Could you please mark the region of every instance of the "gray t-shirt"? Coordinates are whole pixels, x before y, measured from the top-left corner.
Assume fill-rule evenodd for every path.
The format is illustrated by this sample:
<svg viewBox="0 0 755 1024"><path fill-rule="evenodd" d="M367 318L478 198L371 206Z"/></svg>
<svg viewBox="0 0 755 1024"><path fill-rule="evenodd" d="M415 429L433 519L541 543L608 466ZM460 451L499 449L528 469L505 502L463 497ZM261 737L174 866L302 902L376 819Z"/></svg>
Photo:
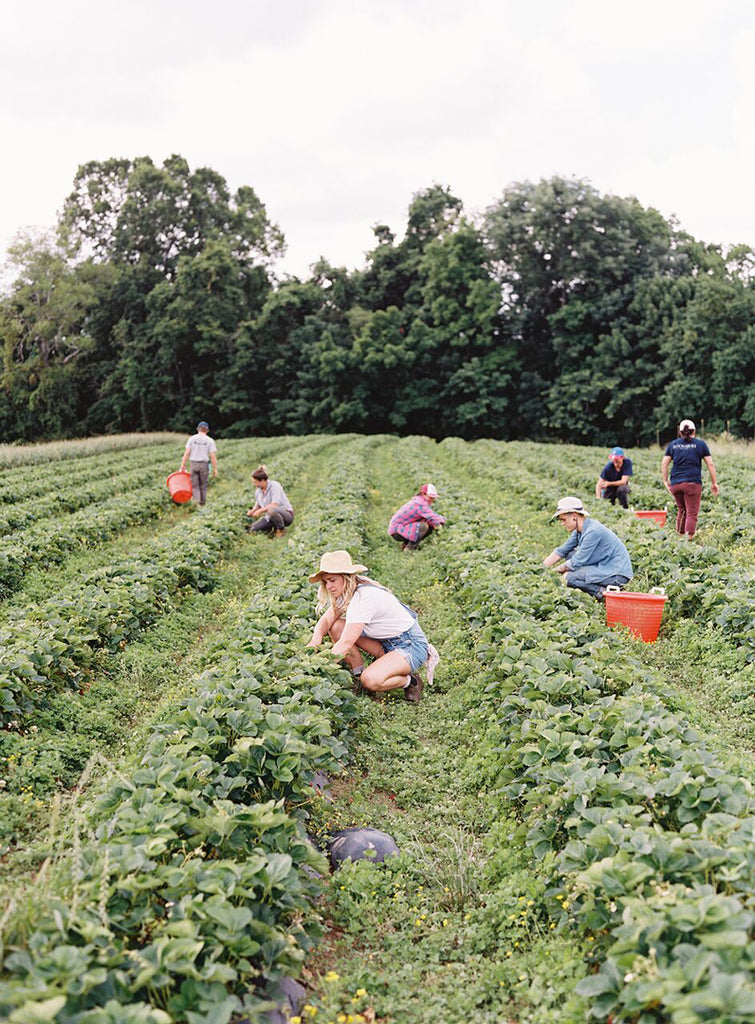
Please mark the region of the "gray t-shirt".
<svg viewBox="0 0 755 1024"><path fill-rule="evenodd" d="M216 445L213 439L207 434L197 433L187 440L186 448L191 462L208 462L210 458L210 454L216 452Z"/></svg>
<svg viewBox="0 0 755 1024"><path fill-rule="evenodd" d="M263 492L261 488L257 487L255 491L255 503L261 508L266 508L272 504L276 504L281 510L288 511L293 511L292 506L280 483L268 478L266 490Z"/></svg>

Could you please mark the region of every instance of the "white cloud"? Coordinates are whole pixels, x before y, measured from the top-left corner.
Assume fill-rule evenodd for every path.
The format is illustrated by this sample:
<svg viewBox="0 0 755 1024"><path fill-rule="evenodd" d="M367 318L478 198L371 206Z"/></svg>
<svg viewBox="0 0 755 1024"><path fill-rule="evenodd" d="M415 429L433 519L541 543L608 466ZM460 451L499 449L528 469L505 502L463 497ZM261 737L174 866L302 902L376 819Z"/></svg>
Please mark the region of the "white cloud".
<svg viewBox="0 0 755 1024"><path fill-rule="evenodd" d="M753 147L755 13L748 1L658 0L521 4L512 0L478 0L465 5L442 0L252 2L244 0L134 2L118 9L89 0L62 5L32 3L9 14L0 49L0 132L13 143L0 171L5 202L0 217L0 245L26 224L51 225L81 161L148 154L158 161L174 151L225 174L232 186L251 183L287 236L289 251L282 269L301 274L322 253L335 264L357 265L372 243L371 224L385 221L400 233L411 194L435 181L449 184L470 208L484 208L512 181L560 173L588 177L601 190L635 194L644 203L678 215L686 228L710 241L755 241L755 213L749 197Z"/></svg>

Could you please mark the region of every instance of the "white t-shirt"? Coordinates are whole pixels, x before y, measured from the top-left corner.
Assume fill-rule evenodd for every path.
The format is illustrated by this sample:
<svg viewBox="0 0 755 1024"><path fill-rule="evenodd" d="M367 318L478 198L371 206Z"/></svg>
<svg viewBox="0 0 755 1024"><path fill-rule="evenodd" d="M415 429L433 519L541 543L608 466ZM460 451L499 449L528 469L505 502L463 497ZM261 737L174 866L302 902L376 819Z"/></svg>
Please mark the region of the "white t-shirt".
<svg viewBox="0 0 755 1024"><path fill-rule="evenodd" d="M207 434L198 433L190 437L186 445L186 450L189 454L190 461L203 462L209 462L210 454L216 452L216 445L213 439Z"/></svg>
<svg viewBox="0 0 755 1024"><path fill-rule="evenodd" d="M345 618L346 623L364 623L364 635L380 640L397 637L413 626L416 621L392 593L375 586L361 584L358 587L347 608Z"/></svg>

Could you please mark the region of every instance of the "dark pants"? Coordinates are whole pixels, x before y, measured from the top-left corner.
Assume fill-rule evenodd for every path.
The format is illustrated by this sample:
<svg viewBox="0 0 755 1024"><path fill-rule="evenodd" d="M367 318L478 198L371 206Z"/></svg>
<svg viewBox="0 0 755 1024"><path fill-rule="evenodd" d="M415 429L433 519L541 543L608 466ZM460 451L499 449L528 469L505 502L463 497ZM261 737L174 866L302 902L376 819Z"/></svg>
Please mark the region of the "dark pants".
<svg viewBox="0 0 755 1024"><path fill-rule="evenodd" d="M679 534L687 534L691 537L695 533L698 519L701 500L702 485L697 483L685 482L670 486L670 489L678 508L676 523L676 529Z"/></svg>
<svg viewBox="0 0 755 1024"><path fill-rule="evenodd" d="M193 500L203 506L206 501L207 490L209 474L209 464L205 460L204 462L190 461Z"/></svg>
<svg viewBox="0 0 755 1024"><path fill-rule="evenodd" d="M423 539L424 539L432 532L433 528L430 524L422 520L419 524L419 535L416 541L410 541L403 537L398 533L394 533L390 536L395 540L402 543L403 547L409 550L416 550Z"/></svg>
<svg viewBox="0 0 755 1024"><path fill-rule="evenodd" d="M628 509L629 484L625 485L607 487L602 490L602 498L610 500L613 505L618 498L620 504L623 508Z"/></svg>
<svg viewBox="0 0 755 1024"><path fill-rule="evenodd" d="M622 587L628 582L628 578L623 575L614 575L607 577L599 582L586 582L581 576L584 570L577 569L566 573L567 586L579 589L589 594L598 600L602 600L606 587L610 585Z"/></svg>
<svg viewBox="0 0 755 1024"><path fill-rule="evenodd" d="M251 527L251 532L271 532L275 530L281 530L290 525L294 519L293 511L285 510L277 510L266 514L258 518Z"/></svg>

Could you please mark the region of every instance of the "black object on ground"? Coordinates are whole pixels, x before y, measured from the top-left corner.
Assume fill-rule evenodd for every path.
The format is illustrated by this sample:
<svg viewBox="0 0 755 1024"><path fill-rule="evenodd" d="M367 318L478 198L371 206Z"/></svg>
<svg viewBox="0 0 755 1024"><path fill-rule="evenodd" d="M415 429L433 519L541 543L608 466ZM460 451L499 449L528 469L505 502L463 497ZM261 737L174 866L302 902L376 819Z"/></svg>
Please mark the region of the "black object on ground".
<svg viewBox="0 0 755 1024"><path fill-rule="evenodd" d="M330 781L327 775L323 772L318 770L313 775L310 784L317 794L330 802L334 802L329 790Z"/></svg>
<svg viewBox="0 0 755 1024"><path fill-rule="evenodd" d="M378 863L399 852L398 846L390 835L377 829L356 827L341 830L332 836L329 846L331 864L335 870L347 859L354 861L366 859Z"/></svg>
<svg viewBox="0 0 755 1024"><path fill-rule="evenodd" d="M266 1024L288 1024L291 1017L299 1015L302 1006L306 995L306 989L298 982L290 978L283 978L277 981L268 983L265 996L277 1004L277 1008L263 1014L261 1020ZM249 1019L245 1018L238 1024L250 1024Z"/></svg>

